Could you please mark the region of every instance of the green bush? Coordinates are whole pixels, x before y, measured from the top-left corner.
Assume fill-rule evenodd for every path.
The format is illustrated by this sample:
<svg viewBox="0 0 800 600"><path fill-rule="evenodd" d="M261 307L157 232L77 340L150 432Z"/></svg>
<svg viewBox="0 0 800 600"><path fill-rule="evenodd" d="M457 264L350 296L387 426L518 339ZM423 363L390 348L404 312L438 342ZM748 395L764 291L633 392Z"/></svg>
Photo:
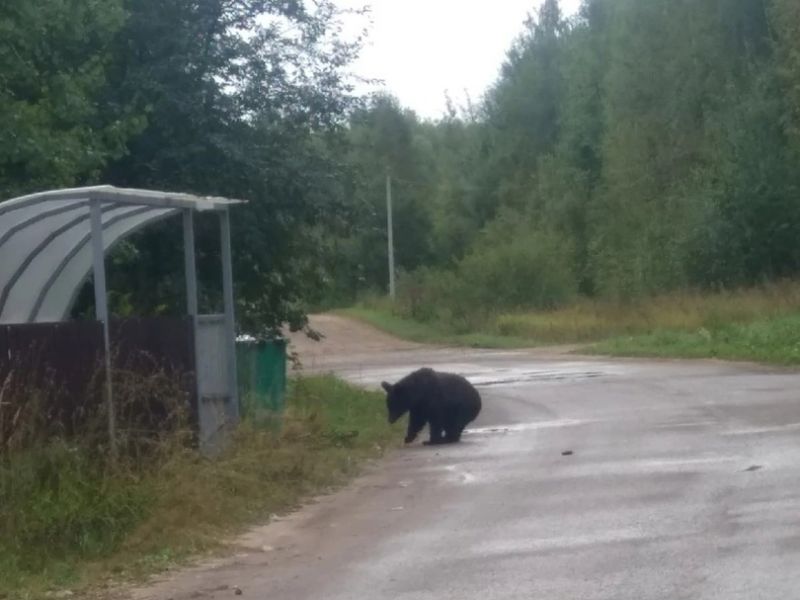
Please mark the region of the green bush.
<svg viewBox="0 0 800 600"><path fill-rule="evenodd" d="M395 308L402 316L422 322L439 322L452 323L464 315L466 285L456 272L448 270L429 268L422 268L412 273L401 273L398 279L398 301Z"/></svg>
<svg viewBox="0 0 800 600"><path fill-rule="evenodd" d="M486 232L485 236L472 252L466 256L459 266L460 278L466 285L467 300L474 311L482 307L491 311L527 308L552 309L562 306L571 301L577 294L577 283L573 268L573 254L571 246L556 234L544 231L530 230L505 231L503 227Z"/></svg>
<svg viewBox="0 0 800 600"><path fill-rule="evenodd" d="M401 274L398 281L398 299L395 309L400 316L423 322L444 324L456 333L473 331L496 312L524 309L550 310L565 305L577 296L577 280L572 267L573 260L572 248L561 238L552 232L526 231L520 227L510 232L499 226L485 231L481 240L453 269L421 268L412 273Z"/></svg>

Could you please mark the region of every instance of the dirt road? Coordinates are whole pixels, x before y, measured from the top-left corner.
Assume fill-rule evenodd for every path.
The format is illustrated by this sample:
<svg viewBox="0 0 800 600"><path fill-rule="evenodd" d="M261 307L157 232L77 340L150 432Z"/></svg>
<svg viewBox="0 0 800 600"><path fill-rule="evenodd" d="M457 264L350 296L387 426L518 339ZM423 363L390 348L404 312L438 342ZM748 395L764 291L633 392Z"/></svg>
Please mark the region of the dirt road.
<svg viewBox="0 0 800 600"><path fill-rule="evenodd" d="M234 555L175 575L131 595L138 600L231 599L237 586L245 598L277 600L506 600L790 599L800 594L800 374L758 367L708 362L608 360L547 353L430 349L397 341L346 321L327 317L316 324L329 335L326 355L300 347L307 367L333 370L352 381L372 386L424 364L462 372L482 388L485 410L462 444L438 449L416 446L398 451L349 488L242 538Z"/></svg>

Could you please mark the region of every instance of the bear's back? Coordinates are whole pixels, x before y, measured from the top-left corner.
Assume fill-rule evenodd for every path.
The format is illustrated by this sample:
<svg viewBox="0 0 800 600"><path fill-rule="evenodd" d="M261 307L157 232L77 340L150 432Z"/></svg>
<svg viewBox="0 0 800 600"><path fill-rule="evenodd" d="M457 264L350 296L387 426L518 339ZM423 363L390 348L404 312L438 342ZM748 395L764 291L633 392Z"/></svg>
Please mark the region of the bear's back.
<svg viewBox="0 0 800 600"><path fill-rule="evenodd" d="M438 386L441 394L442 402L449 405L458 406L470 413L477 415L481 408L481 398L479 392L467 379L460 375L451 373L437 372L435 374L438 381Z"/></svg>
<svg viewBox="0 0 800 600"><path fill-rule="evenodd" d="M415 404L428 409L441 408L458 408L460 413L474 417L480 412L482 403L480 395L475 387L464 377L457 374L437 371L426 367L417 370L403 378L397 385L411 392L416 399Z"/></svg>

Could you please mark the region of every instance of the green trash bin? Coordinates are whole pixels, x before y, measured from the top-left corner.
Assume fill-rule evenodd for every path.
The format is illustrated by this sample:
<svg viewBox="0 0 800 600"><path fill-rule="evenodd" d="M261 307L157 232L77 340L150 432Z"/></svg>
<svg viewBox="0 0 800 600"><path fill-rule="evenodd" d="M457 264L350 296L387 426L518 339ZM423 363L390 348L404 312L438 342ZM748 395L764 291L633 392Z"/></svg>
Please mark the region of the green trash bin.
<svg viewBox="0 0 800 600"><path fill-rule="evenodd" d="M237 359L238 381L241 414L243 418L256 423L273 423L281 415L285 407L287 383L287 341L283 339L259 341L237 341Z"/></svg>

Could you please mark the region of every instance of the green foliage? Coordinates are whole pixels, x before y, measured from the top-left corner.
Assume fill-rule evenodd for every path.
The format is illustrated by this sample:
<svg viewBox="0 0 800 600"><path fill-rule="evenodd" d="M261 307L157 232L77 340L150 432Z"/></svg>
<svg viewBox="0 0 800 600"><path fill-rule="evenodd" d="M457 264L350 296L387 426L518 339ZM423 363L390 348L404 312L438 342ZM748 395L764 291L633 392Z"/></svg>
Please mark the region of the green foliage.
<svg viewBox="0 0 800 600"><path fill-rule="evenodd" d="M139 523L149 510L150 490L138 485L135 477L129 477L122 473L109 474L102 463L91 458L85 448L57 440L44 447L33 449L7 458L0 466L0 569L3 576L0 591L7 585L15 586L28 574L47 571L76 556L89 560L98 559L117 548L128 532Z"/></svg>
<svg viewBox="0 0 800 600"><path fill-rule="evenodd" d="M191 4L180 0L130 0L124 5L129 15L115 45L108 98L116 103L132 97L138 110L147 116L147 127L128 142L129 154L107 166L106 177L112 183L127 186L175 189L248 200L250 204L233 211L235 272L241 327L254 334L269 333L288 321L294 329L304 326L303 298L321 284L321 249L316 231L323 226L331 233L345 227L347 216L347 168L341 158L340 125L354 102L344 70L359 48L339 36L339 14L331 2L300 3L271 0L216 0ZM146 233L135 242L139 255L110 276L113 288L133 293L132 303L148 313L164 303L179 311L182 304L181 237L167 227ZM220 304L218 236L216 222L198 223L198 246L206 250L200 257L200 288L204 310L215 310Z"/></svg>
<svg viewBox="0 0 800 600"><path fill-rule="evenodd" d="M312 3L276 0L210 0L202 2L179 0L10 0L0 6L0 120L0 197L78 184L100 183L221 195L250 201L233 213L235 268L241 326L254 334L269 333L288 321L294 329L305 326L303 300L322 280L317 232L323 225L329 233L347 228L350 168L342 159L342 125L356 102L345 69L360 47L341 36L340 13L329 0ZM113 257L109 281L116 311L144 313L184 312L180 225L169 224L138 235ZM202 219L197 228L202 309L217 310L220 304L218 224ZM86 293L74 312L86 315L91 306L91 293Z"/></svg>
<svg viewBox="0 0 800 600"><path fill-rule="evenodd" d="M554 233L525 227L516 227L502 218L488 229L469 254L460 262L458 271L466 299L474 310L483 309L489 311L516 309L523 307L550 309L563 305L574 297L576 292L576 279L572 270L573 260L573 250L568 241Z"/></svg>
<svg viewBox="0 0 800 600"><path fill-rule="evenodd" d="M711 329L703 328L693 332L687 332L664 330L641 336L617 338L595 345L587 350L592 353L608 355L676 358L712 358L792 365L800 364L800 345L797 340L800 335L800 315L773 319L764 319L744 325L719 326Z"/></svg>
<svg viewBox="0 0 800 600"><path fill-rule="evenodd" d="M388 280L387 208L387 177L391 175L392 187L396 263L399 269L411 270L432 261L431 234L432 227L431 210L426 200L433 187L432 149L421 132L419 123L414 113L402 109L394 98L377 94L364 108L358 110L351 116L348 137L350 151L348 158L354 177L354 187L350 200L352 209L350 227L338 235L327 230L323 236L327 243L327 256L322 260L331 276L330 287L321 291L323 296L333 297L343 304L351 304L359 291L387 288Z"/></svg>
<svg viewBox="0 0 800 600"><path fill-rule="evenodd" d="M460 333L453 324L435 315L425 322L415 320L404 311L402 303L393 305L385 300L369 299L363 305L344 311L346 315L362 320L399 337L417 342L488 348L511 348L594 343L590 346L572 346L577 352L625 356L637 356L734 359L783 364L800 364L800 345L797 341L800 324L800 285L787 281L761 287L719 292L679 292L622 303L608 300L580 300L562 308L546 311L517 311L486 315L473 321L468 333Z"/></svg>
<svg viewBox="0 0 800 600"><path fill-rule="evenodd" d="M560 130L559 107L563 101L564 81L561 65L563 58L562 37L567 27L563 20L556 0L546 0L540 9L538 18L529 18L524 32L512 47L499 79L487 97L486 106L488 126L487 137L492 149L488 158L498 177L498 201L515 205L526 200L526 189L531 181L531 175L539 158L553 151L558 139Z"/></svg>
<svg viewBox="0 0 800 600"><path fill-rule="evenodd" d="M771 22L776 33L775 45L778 79L781 85L787 106L785 118L783 122L787 134L791 141L795 162L800 159L800 5L792 0L774 0L771 4Z"/></svg>
<svg viewBox="0 0 800 600"><path fill-rule="evenodd" d="M547 310L563 305L575 297L577 290L576 278L572 270L572 248L564 238L552 232L540 231L512 223L516 216L508 215L485 230L470 252L451 269L431 268L402 274L398 283L398 308L402 316L419 321L440 322L457 333L465 333L476 329L487 317L500 311L531 307Z"/></svg>
<svg viewBox="0 0 800 600"><path fill-rule="evenodd" d="M459 333L446 323L429 321L423 322L404 316L400 312L384 302L376 302L372 299L367 299L357 306L336 311L345 316L362 321L399 338L425 344L446 344L450 346L458 346L478 348L523 348L536 345L531 339L507 335L487 330L483 325L473 326L469 332Z"/></svg>
<svg viewBox="0 0 800 600"><path fill-rule="evenodd" d="M555 0L547 0L528 21L512 46L498 79L479 108L450 114L437 123L411 124L432 143L433 185L426 179L427 225L425 244L435 255L403 279L401 304L409 317L469 322L499 309L550 308L580 294L623 302L691 287L712 289L761 283L800 274L800 255L794 242L800 235L800 94L797 5L790 0L651 0L585 0L578 16L565 21ZM373 290L385 286L385 274L371 279Z"/></svg>
<svg viewBox="0 0 800 600"><path fill-rule="evenodd" d="M48 591L66 586L75 591L112 575L118 578L144 574L165 568L196 552L217 546L223 537L252 522L293 508L304 496L338 484L357 471L363 459L376 456L402 436L387 423L381 394L357 389L329 376L293 380L281 428L274 430L243 425L228 451L216 461L207 461L185 447L182 431L173 439L164 439L156 460L125 456L113 465L81 443L81 438L55 440L44 446L8 454L0 459L0 597L15 599L45 597Z"/></svg>
<svg viewBox="0 0 800 600"><path fill-rule="evenodd" d="M127 110L126 105L99 107L97 99L108 83L107 72L114 38L123 25L124 17L121 0L43 0L39 2L7 0L0 7L0 123L0 199L58 186L68 186L96 176L108 160L122 155L127 137L141 126L141 120Z"/></svg>
<svg viewBox="0 0 800 600"><path fill-rule="evenodd" d="M479 104L452 105L439 121L422 121L391 97L356 98L346 70L359 51L359 41L343 41L341 15L332 0L311 3L276 0L90 0L6 1L0 9L0 118L0 191L6 196L53 186L100 182L230 196L250 201L233 212L239 326L254 334L269 334L285 324L303 329L308 303L326 307L352 303L363 292L385 292L388 282L385 188L387 172L393 179L396 262L407 290L414 290L413 312L442 314L466 327L475 313L522 307L552 307L580 295L624 301L694 286L716 289L799 275L800 257L794 242L800 235L800 16L795 0L585 0L578 15L567 20L555 0L543 1L512 42L498 78ZM149 230L116 251L109 274L114 310L121 313L183 312L179 223ZM202 219L198 226L201 305L215 311L221 305L217 223ZM87 291L75 313L87 314L92 302Z"/></svg>

